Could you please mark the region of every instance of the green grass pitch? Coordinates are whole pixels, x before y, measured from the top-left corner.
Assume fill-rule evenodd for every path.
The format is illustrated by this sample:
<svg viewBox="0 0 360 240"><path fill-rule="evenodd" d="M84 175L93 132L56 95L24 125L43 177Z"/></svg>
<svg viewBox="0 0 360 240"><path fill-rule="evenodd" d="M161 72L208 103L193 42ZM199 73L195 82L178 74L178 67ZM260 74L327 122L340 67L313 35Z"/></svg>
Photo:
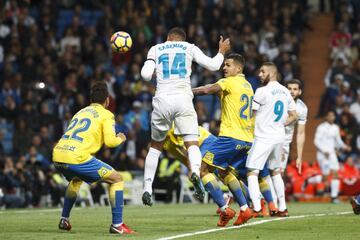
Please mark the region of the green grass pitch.
<svg viewBox="0 0 360 240"><path fill-rule="evenodd" d="M218 218L215 214L216 208L215 204L190 204L168 205L156 205L152 207L138 206L125 206L124 213L124 222L137 231L138 235L127 235L121 236L108 234L108 230L111 219L110 207L74 208L71 217L72 231L64 232L57 229L60 213L60 209L0 210L0 239L87 239L118 239L119 237L129 239L155 239L172 237L184 234L189 234L183 237L173 239L244 239L248 240L255 239L263 239L267 240L276 239L319 239L330 240L335 239L360 240L360 216L354 215L349 203L336 204L290 203L289 208L290 218L282 219L271 218L253 219L248 222L251 224L236 228L232 227L232 220L226 229L215 227ZM263 221L259 224L253 224L258 221ZM201 233L207 230L214 231Z"/></svg>

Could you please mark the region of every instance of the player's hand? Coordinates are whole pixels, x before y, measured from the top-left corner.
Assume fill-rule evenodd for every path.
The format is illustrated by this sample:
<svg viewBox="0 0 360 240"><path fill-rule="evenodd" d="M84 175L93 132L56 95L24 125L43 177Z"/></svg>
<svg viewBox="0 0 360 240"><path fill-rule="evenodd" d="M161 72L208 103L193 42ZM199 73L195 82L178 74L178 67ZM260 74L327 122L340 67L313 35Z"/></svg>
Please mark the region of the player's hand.
<svg viewBox="0 0 360 240"><path fill-rule="evenodd" d="M345 145L344 148L345 151L350 152L352 150L351 146L347 145Z"/></svg>
<svg viewBox="0 0 360 240"><path fill-rule="evenodd" d="M285 161L285 154L282 154L281 156L281 160L282 162Z"/></svg>
<svg viewBox="0 0 360 240"><path fill-rule="evenodd" d="M298 174L301 175L302 171L302 159L301 158L297 158L296 161L296 166L298 170Z"/></svg>
<svg viewBox="0 0 360 240"><path fill-rule="evenodd" d="M116 135L116 136L120 138L121 138L122 142L126 141L126 137L124 133L120 132Z"/></svg>
<svg viewBox="0 0 360 240"><path fill-rule="evenodd" d="M223 54L223 55L230 50L231 46L230 45L230 40L231 39L227 38L224 40L223 36L220 36L219 45L219 53Z"/></svg>
<svg viewBox="0 0 360 240"><path fill-rule="evenodd" d="M328 152L324 152L324 155L326 159L330 159L329 158L330 153Z"/></svg>

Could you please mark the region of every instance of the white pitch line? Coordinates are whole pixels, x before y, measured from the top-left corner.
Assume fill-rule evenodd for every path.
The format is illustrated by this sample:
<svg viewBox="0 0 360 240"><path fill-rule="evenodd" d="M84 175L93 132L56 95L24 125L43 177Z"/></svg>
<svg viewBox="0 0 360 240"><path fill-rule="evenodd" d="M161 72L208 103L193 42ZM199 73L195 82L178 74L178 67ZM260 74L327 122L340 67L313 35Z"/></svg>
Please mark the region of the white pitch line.
<svg viewBox="0 0 360 240"><path fill-rule="evenodd" d="M279 221L283 221L293 219L298 219L312 217L319 217L335 215L343 215L353 213L351 212L336 212L338 213L320 214L304 215L292 216L284 218L275 218L253 222L238 226L233 226L229 227L219 228L210 229L202 231L188 233L171 236L167 237L160 238L157 240L168 240L175 239L197 235L204 234L232 229L237 229L246 227L251 226L263 224L269 222Z"/></svg>

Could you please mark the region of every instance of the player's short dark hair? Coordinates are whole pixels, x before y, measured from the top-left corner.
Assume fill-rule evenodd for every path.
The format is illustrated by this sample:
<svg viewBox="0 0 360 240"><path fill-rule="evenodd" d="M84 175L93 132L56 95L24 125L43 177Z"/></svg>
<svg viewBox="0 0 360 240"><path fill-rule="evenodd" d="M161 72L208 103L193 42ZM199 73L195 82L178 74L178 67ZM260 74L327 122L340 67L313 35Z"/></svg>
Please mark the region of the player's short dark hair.
<svg viewBox="0 0 360 240"><path fill-rule="evenodd" d="M103 104L106 100L108 96L108 89L106 83L102 81L97 81L92 85L90 95L90 99L92 103L98 103Z"/></svg>
<svg viewBox="0 0 360 240"><path fill-rule="evenodd" d="M173 35L175 35L179 37L184 41L186 40L186 34L184 30L182 28L178 27L175 27L169 30L171 31L168 32L168 36Z"/></svg>
<svg viewBox="0 0 360 240"><path fill-rule="evenodd" d="M276 71L277 73L278 71L278 69L275 63L271 62L264 62L262 65L262 66L273 67Z"/></svg>
<svg viewBox="0 0 360 240"><path fill-rule="evenodd" d="M239 64L244 67L245 65L245 59L241 54L235 53L231 53L227 55L226 58L227 59L233 59L233 61L237 62Z"/></svg>
<svg viewBox="0 0 360 240"><path fill-rule="evenodd" d="M292 79L288 81L287 81L285 85L286 85L286 87L290 84L297 84L300 90L301 89L302 91L303 85L303 84L301 80L297 79Z"/></svg>

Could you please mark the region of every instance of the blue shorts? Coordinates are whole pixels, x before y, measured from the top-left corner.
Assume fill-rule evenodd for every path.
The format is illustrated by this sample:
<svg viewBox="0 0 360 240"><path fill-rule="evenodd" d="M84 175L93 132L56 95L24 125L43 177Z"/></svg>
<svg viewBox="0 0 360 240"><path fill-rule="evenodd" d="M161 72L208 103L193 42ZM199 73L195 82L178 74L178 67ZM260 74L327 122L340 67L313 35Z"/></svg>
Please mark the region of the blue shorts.
<svg viewBox="0 0 360 240"><path fill-rule="evenodd" d="M213 141L214 143L217 139L218 138L213 135L209 135L203 142L200 147L201 154L202 158L208 150L209 150L213 143Z"/></svg>
<svg viewBox="0 0 360 240"><path fill-rule="evenodd" d="M75 164L61 163L55 162L54 165L57 170L63 174L68 181L70 181L76 177L90 184L106 178L113 172L113 168L109 165L93 157L88 161L84 163L80 164Z"/></svg>
<svg viewBox="0 0 360 240"><path fill-rule="evenodd" d="M219 137L214 141L212 141L208 148L203 155L202 161L203 161L209 165L223 170L227 169L228 165L233 165L234 161L238 158L244 158L246 162L247 153L251 147L252 143L239 140L228 137Z"/></svg>

